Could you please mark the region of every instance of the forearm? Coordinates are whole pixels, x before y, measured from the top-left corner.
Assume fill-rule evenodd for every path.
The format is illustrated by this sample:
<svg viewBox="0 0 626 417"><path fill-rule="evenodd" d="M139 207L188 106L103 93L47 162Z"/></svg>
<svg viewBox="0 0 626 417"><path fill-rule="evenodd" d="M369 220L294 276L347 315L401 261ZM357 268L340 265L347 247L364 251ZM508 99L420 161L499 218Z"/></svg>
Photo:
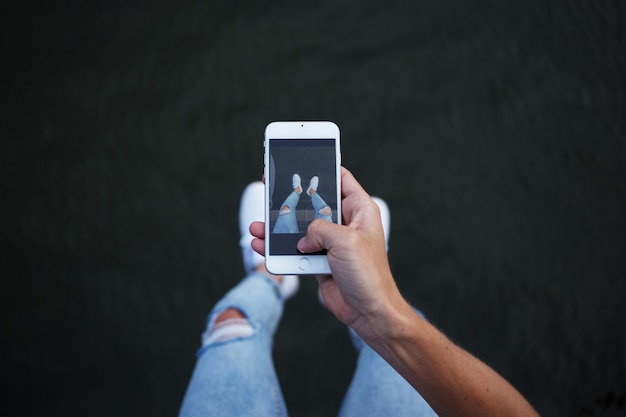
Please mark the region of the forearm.
<svg viewBox="0 0 626 417"><path fill-rule="evenodd" d="M406 302L402 300L392 304L393 308L368 323L368 331L362 331L361 337L407 380L429 403L440 416L538 416L527 401L505 380L485 364L454 344L428 322L417 315Z"/></svg>
<svg viewBox="0 0 626 417"><path fill-rule="evenodd" d="M339 320L353 328L366 343L376 351L407 380L426 399L440 416L537 416L536 412L514 388L487 366L452 343L442 334L415 313L401 296L395 285L386 256L384 235L379 210L373 201L348 170L342 168L342 209L345 226L319 220L310 223L305 237L298 242L298 251L311 254L325 248L333 276L318 277L321 293L327 307Z"/></svg>

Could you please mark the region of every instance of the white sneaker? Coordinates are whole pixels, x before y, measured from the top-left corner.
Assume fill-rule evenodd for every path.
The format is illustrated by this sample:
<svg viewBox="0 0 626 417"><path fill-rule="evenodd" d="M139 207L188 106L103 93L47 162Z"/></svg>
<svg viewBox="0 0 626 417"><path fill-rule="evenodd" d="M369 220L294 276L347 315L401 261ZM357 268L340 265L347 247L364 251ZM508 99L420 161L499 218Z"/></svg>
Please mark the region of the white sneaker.
<svg viewBox="0 0 626 417"><path fill-rule="evenodd" d="M300 195L302 191L301 180L300 176L297 174L293 174L292 181L292 187L295 192L299 195ZM300 191L295 190L297 189L298 187Z"/></svg>
<svg viewBox="0 0 626 417"><path fill-rule="evenodd" d="M278 287L280 293L283 300L286 300L294 296L297 292L299 288L299 275L284 275L282 280Z"/></svg>
<svg viewBox="0 0 626 417"><path fill-rule="evenodd" d="M307 194L311 197L312 193L316 191L318 187L319 183L319 177L317 176L315 176L311 178L309 186L307 190Z"/></svg>
<svg viewBox="0 0 626 417"><path fill-rule="evenodd" d="M249 184L244 190L240 201L239 216L239 225L241 238L239 243L242 251L242 256L245 272L248 275L255 271L258 266L264 263L264 257L252 249L251 244L253 237L249 231L250 224L255 221L264 221L264 184L259 181ZM285 275L278 287L282 298L285 300L295 295L299 288L299 277L296 275Z"/></svg>
<svg viewBox="0 0 626 417"><path fill-rule="evenodd" d="M239 243L241 247L244 267L246 274L252 273L258 266L264 262L264 257L254 251L251 247L251 242L253 238L249 231L250 224L255 221L264 221L264 184L259 181L249 184L244 190L240 201L239 214L239 225L241 238Z"/></svg>

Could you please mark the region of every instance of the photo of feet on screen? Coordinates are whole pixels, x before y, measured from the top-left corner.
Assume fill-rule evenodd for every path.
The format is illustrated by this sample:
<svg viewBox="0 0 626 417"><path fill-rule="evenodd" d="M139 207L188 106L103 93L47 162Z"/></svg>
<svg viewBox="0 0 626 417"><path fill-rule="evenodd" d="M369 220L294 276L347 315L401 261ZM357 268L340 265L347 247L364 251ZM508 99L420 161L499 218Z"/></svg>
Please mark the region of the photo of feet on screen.
<svg viewBox="0 0 626 417"><path fill-rule="evenodd" d="M270 175L269 212L270 230L274 237L271 245L281 253L298 253L294 245L305 234L309 224L317 218L332 222L337 220L336 152L333 139L287 139L271 140L270 163ZM289 247L277 248L285 245Z"/></svg>

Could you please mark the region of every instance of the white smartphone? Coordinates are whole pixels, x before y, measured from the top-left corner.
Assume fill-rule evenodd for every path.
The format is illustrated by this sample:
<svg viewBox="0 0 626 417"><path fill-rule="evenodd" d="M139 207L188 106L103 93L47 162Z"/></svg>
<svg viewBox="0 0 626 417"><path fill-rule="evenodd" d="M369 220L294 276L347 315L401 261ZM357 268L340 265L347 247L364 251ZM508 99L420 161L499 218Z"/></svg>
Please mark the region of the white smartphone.
<svg viewBox="0 0 626 417"><path fill-rule="evenodd" d="M297 242L306 234L308 226L315 218L341 224L340 155L340 132L336 124L328 121L271 122L265 129L264 154L265 195L265 264L268 271L277 275L296 274L330 274L330 269L325 251L306 254L300 253L297 249Z"/></svg>

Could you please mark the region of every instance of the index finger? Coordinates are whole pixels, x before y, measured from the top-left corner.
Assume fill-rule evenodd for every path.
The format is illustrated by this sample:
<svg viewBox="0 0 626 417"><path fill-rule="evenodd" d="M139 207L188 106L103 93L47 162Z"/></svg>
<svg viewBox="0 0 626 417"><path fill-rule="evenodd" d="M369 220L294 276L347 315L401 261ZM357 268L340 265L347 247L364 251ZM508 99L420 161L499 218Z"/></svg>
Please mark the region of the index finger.
<svg viewBox="0 0 626 417"><path fill-rule="evenodd" d="M376 206L370 196L355 178L350 171L342 166L342 194L344 198L342 200L342 207L343 223L347 225L354 225L367 224L371 217L379 216Z"/></svg>
<svg viewBox="0 0 626 417"><path fill-rule="evenodd" d="M341 187L342 197L346 198L352 195L361 193L367 195L369 194L365 191L350 171L346 167L341 166Z"/></svg>

